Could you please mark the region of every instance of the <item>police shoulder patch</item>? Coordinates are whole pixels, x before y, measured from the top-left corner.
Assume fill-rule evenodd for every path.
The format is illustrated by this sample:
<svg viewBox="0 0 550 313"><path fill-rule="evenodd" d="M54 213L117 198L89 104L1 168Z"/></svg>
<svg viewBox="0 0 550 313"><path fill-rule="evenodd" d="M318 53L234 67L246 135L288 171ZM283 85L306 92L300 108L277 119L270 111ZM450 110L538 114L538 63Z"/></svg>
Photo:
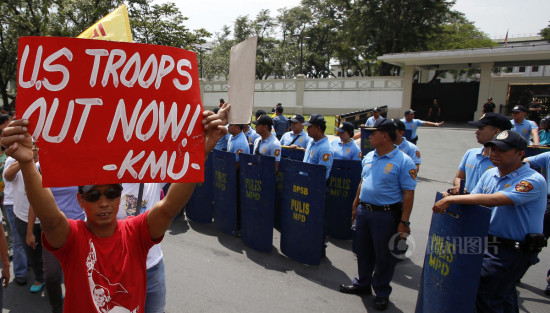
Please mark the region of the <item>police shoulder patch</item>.
<svg viewBox="0 0 550 313"><path fill-rule="evenodd" d="M280 149L276 149L274 153L274 154L277 158L280 154Z"/></svg>
<svg viewBox="0 0 550 313"><path fill-rule="evenodd" d="M409 173L412 179L415 180L416 180L417 176L417 172L416 169L413 169L409 171Z"/></svg>
<svg viewBox="0 0 550 313"><path fill-rule="evenodd" d="M516 191L521 192L527 192L531 191L534 187L533 186L530 182L523 180L522 179L515 187Z"/></svg>
<svg viewBox="0 0 550 313"><path fill-rule="evenodd" d="M416 153L416 157L419 158L420 158L421 154L420 156L420 151L418 150L414 153Z"/></svg>
<svg viewBox="0 0 550 313"><path fill-rule="evenodd" d="M242 149L238 149L237 152L237 154L239 154L244 150Z"/></svg>
<svg viewBox="0 0 550 313"><path fill-rule="evenodd" d="M330 159L330 154L328 153L324 154L323 155L322 160L326 162L327 161Z"/></svg>

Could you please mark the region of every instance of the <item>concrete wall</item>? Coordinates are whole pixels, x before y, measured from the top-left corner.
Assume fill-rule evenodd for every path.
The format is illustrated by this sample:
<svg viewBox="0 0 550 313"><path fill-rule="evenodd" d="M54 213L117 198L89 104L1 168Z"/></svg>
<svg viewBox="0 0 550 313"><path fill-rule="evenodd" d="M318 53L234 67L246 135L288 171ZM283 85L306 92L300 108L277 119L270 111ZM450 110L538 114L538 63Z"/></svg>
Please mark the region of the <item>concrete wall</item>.
<svg viewBox="0 0 550 313"><path fill-rule="evenodd" d="M282 103L285 109L285 113L292 114L297 113L306 114L319 113L329 115L341 114L378 106L387 105L390 110L395 110L397 117L401 111L403 83L403 77L366 77L315 79L307 79L300 74L296 79L263 80L255 82L255 109L271 109L277 103ZM227 100L227 82L201 82L201 90L203 105L208 108L217 107L220 98Z"/></svg>

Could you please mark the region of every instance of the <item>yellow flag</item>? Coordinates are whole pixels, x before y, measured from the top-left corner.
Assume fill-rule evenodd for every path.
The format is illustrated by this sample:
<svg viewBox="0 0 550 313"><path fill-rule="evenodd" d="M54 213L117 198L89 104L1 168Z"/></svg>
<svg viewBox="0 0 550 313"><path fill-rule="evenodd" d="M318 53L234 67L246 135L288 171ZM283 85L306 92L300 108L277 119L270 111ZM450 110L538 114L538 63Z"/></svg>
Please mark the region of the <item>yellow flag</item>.
<svg viewBox="0 0 550 313"><path fill-rule="evenodd" d="M76 37L79 38L96 39L126 42L133 42L131 32L127 8L126 4L123 4L101 19L89 28Z"/></svg>

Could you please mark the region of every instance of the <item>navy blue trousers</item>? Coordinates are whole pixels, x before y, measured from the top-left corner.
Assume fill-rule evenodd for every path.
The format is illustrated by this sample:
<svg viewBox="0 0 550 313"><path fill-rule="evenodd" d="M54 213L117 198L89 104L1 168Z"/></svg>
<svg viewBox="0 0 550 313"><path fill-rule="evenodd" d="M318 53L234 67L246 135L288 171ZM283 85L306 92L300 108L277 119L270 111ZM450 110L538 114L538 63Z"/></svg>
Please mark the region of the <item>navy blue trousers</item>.
<svg viewBox="0 0 550 313"><path fill-rule="evenodd" d="M481 277L476 302L476 313L497 312L519 312L516 286L516 282L521 279L531 265L538 263L538 253L523 253L511 248L499 246L489 245L488 250L485 254L482 263Z"/></svg>
<svg viewBox="0 0 550 313"><path fill-rule="evenodd" d="M371 286L376 296L383 297L389 297L392 290L390 283L393 275L395 264L395 259L390 252L389 243L391 238L396 232L395 220L392 211L384 211L372 212L359 205L357 209L356 221L355 246L358 264L358 278L354 279L353 284L362 287L367 288Z"/></svg>

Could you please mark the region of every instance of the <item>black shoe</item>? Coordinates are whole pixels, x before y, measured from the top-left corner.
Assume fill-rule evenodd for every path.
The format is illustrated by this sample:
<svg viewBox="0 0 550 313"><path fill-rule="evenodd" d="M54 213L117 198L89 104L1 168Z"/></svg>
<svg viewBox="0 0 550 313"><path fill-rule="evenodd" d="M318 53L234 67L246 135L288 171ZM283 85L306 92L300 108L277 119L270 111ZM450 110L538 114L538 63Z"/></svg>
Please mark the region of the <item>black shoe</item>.
<svg viewBox="0 0 550 313"><path fill-rule="evenodd" d="M27 281L26 277L15 277L14 281L17 285L22 286L26 285Z"/></svg>
<svg viewBox="0 0 550 313"><path fill-rule="evenodd" d="M550 283L546 288L544 292L546 295L550 296Z"/></svg>
<svg viewBox="0 0 550 313"><path fill-rule="evenodd" d="M372 292L371 288L357 286L355 285L345 285L341 284L339 290L341 291L339 292L350 294L363 294L368 295L372 294Z"/></svg>
<svg viewBox="0 0 550 313"><path fill-rule="evenodd" d="M378 295L375 299L374 304L375 309L382 311L387 309L389 302L389 298L385 297L378 297Z"/></svg>

